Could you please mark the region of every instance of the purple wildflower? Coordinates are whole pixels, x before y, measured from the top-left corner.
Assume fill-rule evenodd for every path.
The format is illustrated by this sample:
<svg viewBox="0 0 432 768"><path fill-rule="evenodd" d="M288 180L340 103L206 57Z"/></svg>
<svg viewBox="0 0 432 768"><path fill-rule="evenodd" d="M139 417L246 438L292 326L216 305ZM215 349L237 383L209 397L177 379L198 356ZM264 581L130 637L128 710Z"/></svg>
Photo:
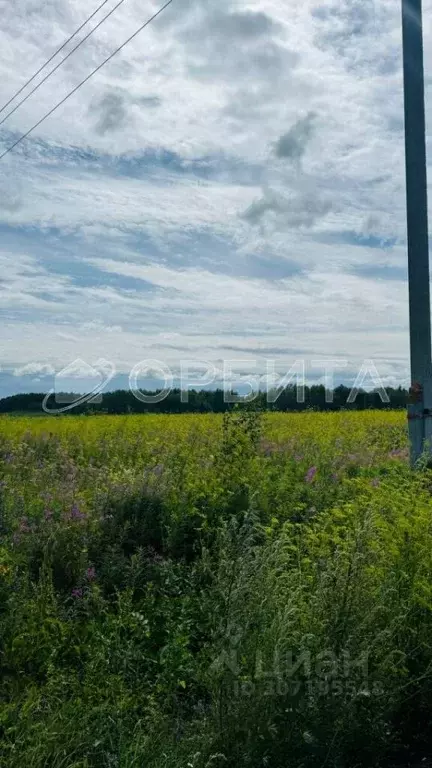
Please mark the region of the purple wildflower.
<svg viewBox="0 0 432 768"><path fill-rule="evenodd" d="M401 449L393 449L389 454L389 458L395 459L399 459L404 457L404 451Z"/></svg>
<svg viewBox="0 0 432 768"><path fill-rule="evenodd" d="M73 597L78 599L83 597L83 590L80 588L74 588L72 591L72 595Z"/></svg>
<svg viewBox="0 0 432 768"><path fill-rule="evenodd" d="M71 511L69 516L71 520L84 520L86 517L85 513L81 511L76 503L74 503L74 504Z"/></svg>
<svg viewBox="0 0 432 768"><path fill-rule="evenodd" d="M19 527L20 534L21 533L27 533L31 532L31 528L29 524L28 519L27 517L23 517L20 522Z"/></svg>
<svg viewBox="0 0 432 768"><path fill-rule="evenodd" d="M96 571L94 567L89 567L86 572L86 576L89 582L90 581L91 582L95 580L96 578Z"/></svg>
<svg viewBox="0 0 432 768"><path fill-rule="evenodd" d="M49 509L45 509L44 516L45 520L47 521L51 521L53 517L53 512Z"/></svg>
<svg viewBox="0 0 432 768"><path fill-rule="evenodd" d="M310 483L312 483L317 473L317 469L315 466L311 467L310 467L305 477L305 482Z"/></svg>

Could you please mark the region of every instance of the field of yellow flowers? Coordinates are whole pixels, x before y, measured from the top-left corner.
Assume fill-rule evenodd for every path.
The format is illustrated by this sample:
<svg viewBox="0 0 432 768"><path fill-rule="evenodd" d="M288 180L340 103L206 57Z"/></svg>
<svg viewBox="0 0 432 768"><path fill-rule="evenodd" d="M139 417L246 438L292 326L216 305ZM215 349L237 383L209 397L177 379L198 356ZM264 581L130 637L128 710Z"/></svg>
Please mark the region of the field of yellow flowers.
<svg viewBox="0 0 432 768"><path fill-rule="evenodd" d="M432 751L429 721L432 703L432 472L409 469L404 412L260 414L241 409L224 415L0 418L0 765L5 768L234 768L346 768L427 764Z"/></svg>

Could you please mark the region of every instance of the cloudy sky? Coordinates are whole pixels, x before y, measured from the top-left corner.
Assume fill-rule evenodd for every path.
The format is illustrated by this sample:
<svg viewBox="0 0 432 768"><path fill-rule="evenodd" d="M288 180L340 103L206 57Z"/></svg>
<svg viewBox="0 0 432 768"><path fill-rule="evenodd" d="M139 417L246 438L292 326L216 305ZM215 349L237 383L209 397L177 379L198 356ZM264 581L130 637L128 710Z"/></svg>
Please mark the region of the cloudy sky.
<svg viewBox="0 0 432 768"><path fill-rule="evenodd" d="M383 377L405 382L408 363L408 330L400 3L395 0L175 0L163 14L13 152L0 162L0 311L2 315L0 394L50 387L53 375L79 358L90 364L104 358L123 376L142 359L159 359L176 371L182 359L216 362L257 360L257 371L271 357L282 372L302 356L309 362L323 359L348 360L346 375L354 373L366 358L372 358ZM97 0L0 0L0 101L2 105L98 5ZM0 152L8 147L161 6L147 0L125 0L119 9L59 71L0 128ZM424 0L427 100L428 115L432 116L432 0ZM118 0L112 0L94 19L93 26Z"/></svg>

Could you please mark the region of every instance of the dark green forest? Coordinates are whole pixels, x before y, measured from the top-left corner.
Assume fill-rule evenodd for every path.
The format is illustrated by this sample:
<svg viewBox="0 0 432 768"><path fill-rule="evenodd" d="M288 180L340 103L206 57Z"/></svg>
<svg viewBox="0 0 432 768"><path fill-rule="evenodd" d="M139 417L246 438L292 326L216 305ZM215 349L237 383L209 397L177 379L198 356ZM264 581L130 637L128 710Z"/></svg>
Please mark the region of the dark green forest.
<svg viewBox="0 0 432 768"><path fill-rule="evenodd" d="M89 399L85 402L77 403L70 411L74 413L87 414L168 413L223 413L231 410L238 404L257 410L282 411L301 411L312 409L323 411L378 409L395 409L407 407L408 393L404 388L387 389L388 402L383 402L381 395L378 391L359 391L353 402L349 401L351 389L341 384L330 393L321 385L305 386L304 397L300 403L295 386L287 387L269 397L267 392L259 392L248 398L237 394L235 398L222 389L211 390L186 390L174 389L160 402L146 403L137 399L133 392L126 390L120 390L104 393L99 402ZM0 400L0 413L43 413L42 405L46 395L42 393L30 393L11 396ZM62 403L83 400L81 395L70 394L61 398ZM55 412L57 405L53 395L48 402L49 409ZM143 393L149 398L157 399L157 392L147 391Z"/></svg>

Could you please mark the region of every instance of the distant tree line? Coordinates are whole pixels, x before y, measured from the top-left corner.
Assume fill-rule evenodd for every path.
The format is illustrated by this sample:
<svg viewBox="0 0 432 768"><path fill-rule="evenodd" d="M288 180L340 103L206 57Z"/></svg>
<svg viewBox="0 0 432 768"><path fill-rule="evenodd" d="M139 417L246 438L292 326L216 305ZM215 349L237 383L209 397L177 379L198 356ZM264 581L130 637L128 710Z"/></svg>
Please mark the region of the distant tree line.
<svg viewBox="0 0 432 768"><path fill-rule="evenodd" d="M121 390L104 393L100 403L90 400L83 402L82 396L76 395L61 396L62 404L57 405L54 395L50 398L48 406L54 413L57 408L64 407L65 400L72 403L74 399L81 399L81 403L76 405L66 413L79 414L179 413L223 413L234 408L236 404L230 401L233 397L227 397L227 392L221 389L211 390L186 390L174 389L160 402L147 403L137 399L131 391ZM408 400L408 392L401 387L387 389L388 402L384 402L379 391L359 391L353 402L349 401L351 389L343 385L336 387L330 394L321 384L304 388L304 396L300 400L295 386L290 386L272 393L271 397L265 392L258 392L253 400L237 395L240 406L258 410L277 411L301 411L313 409L321 411L337 411L343 409L357 410L372 409L396 409L406 407ZM42 405L45 398L45 394L31 393L11 396L0 400L0 413L43 413ZM158 393L147 391L146 395L154 398Z"/></svg>

